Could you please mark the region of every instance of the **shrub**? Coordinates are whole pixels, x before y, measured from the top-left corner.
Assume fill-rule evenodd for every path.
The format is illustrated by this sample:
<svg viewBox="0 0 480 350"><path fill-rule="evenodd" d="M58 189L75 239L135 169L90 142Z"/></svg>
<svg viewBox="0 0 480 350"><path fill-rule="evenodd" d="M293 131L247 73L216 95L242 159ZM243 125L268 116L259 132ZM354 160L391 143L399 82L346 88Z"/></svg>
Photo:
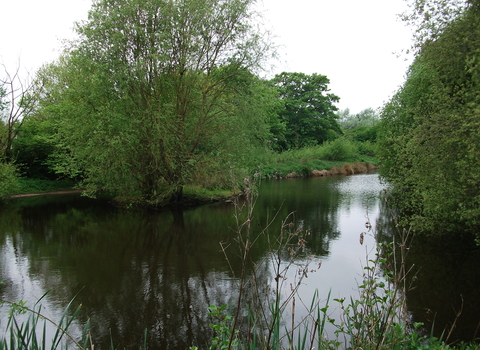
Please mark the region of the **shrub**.
<svg viewBox="0 0 480 350"><path fill-rule="evenodd" d="M347 160L353 158L355 158L358 154L358 147L351 141L345 138L338 138L338 139L324 143L322 149L322 156L318 158L333 161Z"/></svg>
<svg viewBox="0 0 480 350"><path fill-rule="evenodd" d="M373 142L375 142L377 137L378 130L378 126L376 125L374 126L360 126L352 130L348 130L345 132L347 136L351 139L355 141L364 142L368 141Z"/></svg>
<svg viewBox="0 0 480 350"><path fill-rule="evenodd" d="M359 154L373 157L377 154L376 153L377 148L376 143L370 142L371 141L359 142L355 142L355 143L358 149Z"/></svg>
<svg viewBox="0 0 480 350"><path fill-rule="evenodd" d="M0 162L0 199L14 193L19 190L17 170L14 164Z"/></svg>

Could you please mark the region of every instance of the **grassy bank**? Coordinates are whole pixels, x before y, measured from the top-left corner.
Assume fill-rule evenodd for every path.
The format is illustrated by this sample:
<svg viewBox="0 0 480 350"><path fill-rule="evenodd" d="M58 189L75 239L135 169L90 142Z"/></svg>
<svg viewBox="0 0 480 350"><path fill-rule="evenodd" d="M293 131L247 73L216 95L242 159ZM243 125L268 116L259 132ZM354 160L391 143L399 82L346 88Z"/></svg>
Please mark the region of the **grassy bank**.
<svg viewBox="0 0 480 350"><path fill-rule="evenodd" d="M378 163L375 157L375 146L367 142L360 143L344 138L340 138L321 145L286 151L278 154L270 154L261 168L261 176L268 179L275 178L310 177L334 175L350 175L369 172L377 168Z"/></svg>
<svg viewBox="0 0 480 350"><path fill-rule="evenodd" d="M251 163L251 167L260 172L261 177L265 179L273 179L303 177L314 177L334 175L351 175L369 172L376 169L378 165L375 156L375 145L368 142L358 142L345 138L340 138L320 145L291 150L280 153L268 151L258 155ZM229 198L235 195L231 188L232 184L224 182L225 175L215 178L215 174L206 174L197 178L199 184L187 184L184 188L184 198L180 204L188 206L198 205ZM74 190L77 184L75 181L66 179L60 180L46 180L21 177L14 191L8 191L12 195L16 195ZM137 205L151 205L138 197L128 196L116 197L118 203L127 203ZM243 177L237 174L236 177L243 181ZM155 204L161 207L161 202Z"/></svg>
<svg viewBox="0 0 480 350"><path fill-rule="evenodd" d="M41 193L45 192L62 191L66 191L73 190L77 182L69 179L56 180L36 179L22 177L18 179L18 189L15 194Z"/></svg>
<svg viewBox="0 0 480 350"><path fill-rule="evenodd" d="M261 172L263 177L267 179L293 178L298 177L316 177L336 175L351 175L365 173L375 170L378 167L372 162L364 162L356 161L351 163L347 162L336 162L317 160L311 160L302 162L287 161L279 163L270 164L263 166Z"/></svg>

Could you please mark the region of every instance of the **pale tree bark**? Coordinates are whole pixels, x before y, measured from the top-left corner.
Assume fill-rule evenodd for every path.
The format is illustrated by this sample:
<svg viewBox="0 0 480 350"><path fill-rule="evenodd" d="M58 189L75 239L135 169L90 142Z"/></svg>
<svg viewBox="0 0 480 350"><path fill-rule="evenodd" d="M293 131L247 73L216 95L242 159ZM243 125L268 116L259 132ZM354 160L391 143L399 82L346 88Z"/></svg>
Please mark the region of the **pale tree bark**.
<svg viewBox="0 0 480 350"><path fill-rule="evenodd" d="M29 94L32 88L32 84L28 76L24 80L20 75L20 66L19 64L13 73L9 72L5 64L0 64L4 71L0 79L0 159L7 162L13 162L12 145L14 140L17 136L24 122L24 118L32 112L35 106L36 98Z"/></svg>

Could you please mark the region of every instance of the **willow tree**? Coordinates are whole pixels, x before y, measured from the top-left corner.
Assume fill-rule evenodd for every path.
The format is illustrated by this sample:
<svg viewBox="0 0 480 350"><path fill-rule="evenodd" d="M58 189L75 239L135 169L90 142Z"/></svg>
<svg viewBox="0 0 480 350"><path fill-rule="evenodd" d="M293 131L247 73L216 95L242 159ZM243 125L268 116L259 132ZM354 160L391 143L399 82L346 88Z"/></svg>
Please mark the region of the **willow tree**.
<svg viewBox="0 0 480 350"><path fill-rule="evenodd" d="M215 162L227 165L226 157L234 164L240 145L247 145L250 140L239 140L238 128L263 116L238 113L238 77L259 68L269 51L269 46L258 32L252 9L255 0L96 0L93 5L87 21L78 25L79 39L71 45L60 62L45 68L40 75L45 83L44 97L56 94L54 108L48 101L43 105L59 122L64 152L58 155L56 164L57 170L82 174L89 189L114 188L129 193L139 193L149 200L171 199L176 200L182 197L183 186L193 179L196 172Z"/></svg>

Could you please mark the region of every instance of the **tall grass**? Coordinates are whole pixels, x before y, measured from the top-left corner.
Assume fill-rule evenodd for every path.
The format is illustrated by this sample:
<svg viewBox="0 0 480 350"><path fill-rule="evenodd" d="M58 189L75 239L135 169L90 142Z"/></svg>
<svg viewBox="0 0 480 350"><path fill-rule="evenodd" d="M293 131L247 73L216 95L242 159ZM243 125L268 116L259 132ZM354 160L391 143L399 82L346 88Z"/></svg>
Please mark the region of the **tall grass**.
<svg viewBox="0 0 480 350"><path fill-rule="evenodd" d="M328 141L320 145L305 147L304 148L288 150L278 154L272 155L271 160L273 163L277 163L289 161L306 161L315 160L338 161L355 161L360 160L365 156L371 156L373 145L353 141L347 138L338 138L332 141Z"/></svg>
<svg viewBox="0 0 480 350"><path fill-rule="evenodd" d="M400 230L398 236L390 242L378 242L372 256L368 256L361 281L358 286L358 295L354 297L331 299L329 294L323 301L316 291L309 304L305 306L299 294L303 279L311 271L305 238L306 234L301 226L296 226L292 214L283 221L280 231L275 235L269 235L267 228L256 234L250 228L256 223L251 211L255 203L254 191L250 189L244 203L237 203L237 222L238 228L236 241L243 263L239 278L239 293L235 306L216 308L215 320L212 326L217 334L210 349L259 349L272 350L341 349L376 350L399 349L454 349L441 340L422 334L419 324L410 324L406 306L407 276L413 273L411 268L406 266L406 257L408 253L408 243L412 234L412 230ZM269 253L261 262L251 262L249 253L259 239L267 239L270 245ZM270 266L272 273L271 289L257 285L257 273L266 265ZM359 233L359 244L363 244L366 235L373 235L377 240L376 229L367 220L364 232ZM287 282L286 276L291 268L295 271L296 280ZM459 349L477 349L477 344L460 344ZM307 313L298 319L296 310L302 306ZM249 316L241 327L241 319L244 314ZM293 310L288 319L286 313L287 308ZM334 312L340 316L333 317Z"/></svg>
<svg viewBox="0 0 480 350"><path fill-rule="evenodd" d="M268 159L261 168L262 176L266 178L278 178L308 176L323 176L327 174L342 174L346 175L368 171L375 167L377 163L375 157L374 143L361 142L353 141L347 138L339 138L335 140L326 142L321 145L307 147L285 151L281 153L272 153ZM351 169L342 169L346 164L357 164ZM359 167L358 164L362 164L364 168Z"/></svg>
<svg viewBox="0 0 480 350"><path fill-rule="evenodd" d="M24 302L12 302L4 300L0 300L0 304L5 304L10 305L10 309L4 337L0 339L0 350L15 350L19 349L28 350L66 349L70 348L82 350L87 348L89 343L88 322L85 326L80 340L75 339L71 334L71 327L80 310L80 305L70 314L71 301L67 306L58 323L44 315L40 301L45 295L35 304L33 309L26 306ZM47 330L50 326L54 326L55 331L53 335L47 334Z"/></svg>

